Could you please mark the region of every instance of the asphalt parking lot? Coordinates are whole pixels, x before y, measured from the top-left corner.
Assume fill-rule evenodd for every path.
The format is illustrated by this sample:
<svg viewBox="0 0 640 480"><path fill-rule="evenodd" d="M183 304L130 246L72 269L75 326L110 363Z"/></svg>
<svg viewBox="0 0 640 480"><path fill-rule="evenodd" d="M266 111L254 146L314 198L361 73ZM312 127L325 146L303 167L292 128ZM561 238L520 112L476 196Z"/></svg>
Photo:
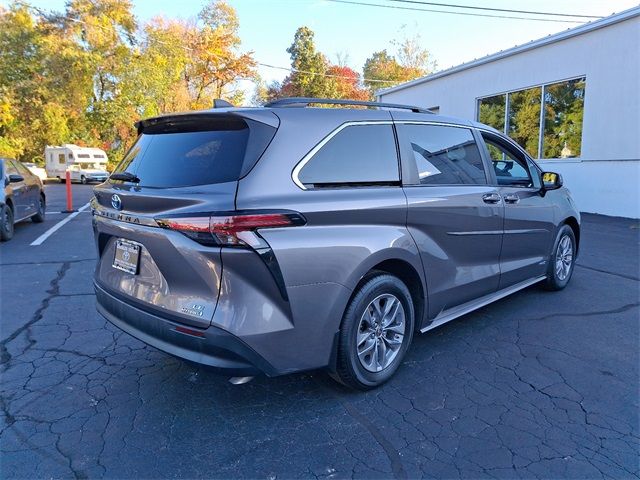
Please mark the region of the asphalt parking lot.
<svg viewBox="0 0 640 480"><path fill-rule="evenodd" d="M584 215L582 250L571 284L562 292L548 293L535 286L416 338L399 373L381 389L366 393L351 392L337 385L320 371L278 378L257 378L249 384L233 386L226 379L157 351L118 331L96 313L91 280L95 259L89 212L83 211L36 247L29 245L66 215L52 212L44 224L17 224L14 240L0 245L0 343L1 363L0 476L4 478L349 478L627 478L639 476L640 426L639 417L640 249L638 221ZM48 212L64 209L64 185L47 185ZM76 206L85 205L91 195L91 186L73 185Z"/></svg>

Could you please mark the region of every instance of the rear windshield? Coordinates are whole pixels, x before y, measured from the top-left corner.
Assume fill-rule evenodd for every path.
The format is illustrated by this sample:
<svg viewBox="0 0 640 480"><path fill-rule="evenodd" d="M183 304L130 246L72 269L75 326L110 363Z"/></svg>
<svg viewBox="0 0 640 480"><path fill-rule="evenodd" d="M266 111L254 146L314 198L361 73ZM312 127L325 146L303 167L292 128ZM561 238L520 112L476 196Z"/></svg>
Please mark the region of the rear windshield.
<svg viewBox="0 0 640 480"><path fill-rule="evenodd" d="M114 172L130 172L140 179L139 185L147 187L182 187L236 181L252 167L275 133L275 129L260 123L237 118L231 119L199 119L195 121L168 121L144 127L136 142ZM264 143L256 156L256 148L247 148L250 142ZM264 129L270 129L268 139L264 138ZM254 158L246 158L248 153Z"/></svg>

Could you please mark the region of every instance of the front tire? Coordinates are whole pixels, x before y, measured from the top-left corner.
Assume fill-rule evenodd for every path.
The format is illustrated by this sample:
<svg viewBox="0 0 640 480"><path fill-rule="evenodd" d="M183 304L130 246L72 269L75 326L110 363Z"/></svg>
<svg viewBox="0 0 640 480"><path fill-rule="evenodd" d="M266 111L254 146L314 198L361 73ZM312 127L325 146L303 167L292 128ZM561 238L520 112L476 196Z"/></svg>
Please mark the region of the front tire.
<svg viewBox="0 0 640 480"><path fill-rule="evenodd" d="M5 204L1 207L0 212L0 241L6 241L10 240L13 236L14 232L14 218L13 211L10 206Z"/></svg>
<svg viewBox="0 0 640 480"><path fill-rule="evenodd" d="M391 378L399 367L412 340L415 323L415 313L411 295L406 285L395 276L380 272L369 276L354 295L345 312L339 336L336 375L338 380L345 385L360 390L368 390L379 386Z"/></svg>
<svg viewBox="0 0 640 480"><path fill-rule="evenodd" d="M87 180L85 176L83 174L81 177L81 182L84 186L85 185L87 184Z"/></svg>
<svg viewBox="0 0 640 480"><path fill-rule="evenodd" d="M570 280L574 269L576 256L576 242L575 235L571 227L567 225L563 225L558 232L549 262L547 273L547 278L545 284L546 289L552 291L557 291L565 288Z"/></svg>
<svg viewBox="0 0 640 480"><path fill-rule="evenodd" d="M31 217L32 221L35 223L40 223L44 222L45 218L45 212L46 208L45 199L43 195L40 195L38 202L37 209L37 213Z"/></svg>

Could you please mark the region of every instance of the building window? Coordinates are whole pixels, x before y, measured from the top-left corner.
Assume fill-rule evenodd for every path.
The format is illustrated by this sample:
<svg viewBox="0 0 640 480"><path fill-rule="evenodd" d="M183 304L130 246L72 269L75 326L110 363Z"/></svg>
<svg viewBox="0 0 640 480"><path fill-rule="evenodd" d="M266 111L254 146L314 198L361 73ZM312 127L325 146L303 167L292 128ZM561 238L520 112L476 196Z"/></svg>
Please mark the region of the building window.
<svg viewBox="0 0 640 480"><path fill-rule="evenodd" d="M581 144L583 117L585 85L585 79L582 78L545 86L544 91L545 116L544 121L543 158L564 158L579 157L581 153Z"/></svg>
<svg viewBox="0 0 640 480"><path fill-rule="evenodd" d="M478 101L478 121L479 121L496 129L504 132L505 122L506 100L506 94L484 98Z"/></svg>
<svg viewBox="0 0 640 480"><path fill-rule="evenodd" d="M568 158L580 156L586 79L584 77L570 80L478 99L477 120L491 126L507 134L526 150L534 158Z"/></svg>
<svg viewBox="0 0 640 480"><path fill-rule="evenodd" d="M539 158L538 152L540 132L541 90L541 87L509 93L508 123L507 134L521 146L534 158Z"/></svg>

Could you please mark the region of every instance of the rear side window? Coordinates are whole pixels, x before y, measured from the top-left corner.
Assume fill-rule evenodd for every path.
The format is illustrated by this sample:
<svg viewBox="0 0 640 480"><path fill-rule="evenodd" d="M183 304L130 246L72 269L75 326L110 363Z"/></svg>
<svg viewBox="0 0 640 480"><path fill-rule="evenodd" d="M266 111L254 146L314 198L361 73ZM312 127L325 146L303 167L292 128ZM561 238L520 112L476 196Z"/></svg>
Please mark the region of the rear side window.
<svg viewBox="0 0 640 480"><path fill-rule="evenodd" d="M20 175L21 175L26 178L32 175L29 169L22 164L21 162L17 161L15 161L15 165Z"/></svg>
<svg viewBox="0 0 640 480"><path fill-rule="evenodd" d="M472 185L487 184L486 176L483 161L471 130L465 128L434 125L408 125L398 125L402 140L410 143L412 153L420 184L425 185L446 185L467 184Z"/></svg>
<svg viewBox="0 0 640 480"><path fill-rule="evenodd" d="M140 179L139 186L169 188L221 183L238 180L251 169L265 149L275 133L275 128L256 122L239 118L204 118L194 119L163 120L144 127L136 142L116 169L116 172L130 172Z"/></svg>
<svg viewBox="0 0 640 480"><path fill-rule="evenodd" d="M392 126L384 123L379 125L352 125L341 130L316 152L302 168L298 174L298 180L307 187L322 187L360 185L381 185L398 184L400 179L396 146Z"/></svg>
<svg viewBox="0 0 640 480"><path fill-rule="evenodd" d="M13 162L14 161L8 160L5 161L6 167L6 175L17 175L18 171L16 167Z"/></svg>

